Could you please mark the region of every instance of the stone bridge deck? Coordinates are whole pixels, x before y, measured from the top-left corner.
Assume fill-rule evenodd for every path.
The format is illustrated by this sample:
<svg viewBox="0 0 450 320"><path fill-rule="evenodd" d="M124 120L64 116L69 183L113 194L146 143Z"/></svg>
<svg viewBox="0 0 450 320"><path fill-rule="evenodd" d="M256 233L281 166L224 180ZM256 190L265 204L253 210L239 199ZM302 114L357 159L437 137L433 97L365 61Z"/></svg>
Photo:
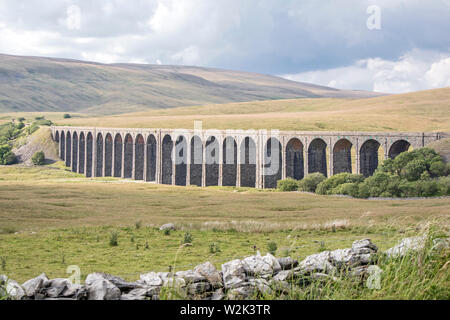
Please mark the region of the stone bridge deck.
<svg viewBox="0 0 450 320"><path fill-rule="evenodd" d="M318 132L263 130L196 130L174 129L137 129L74 127L52 127L52 138L59 143L60 156L73 171L84 174L88 177L98 177L109 176L156 182L160 184L209 186L242 186L262 188L274 188L278 180L288 177L302 179L307 173L320 172L327 176L343 172L361 173L366 176L372 175L379 163L379 154L383 158L393 158L410 148L419 148L439 139L450 137L450 133L398 132Z"/></svg>

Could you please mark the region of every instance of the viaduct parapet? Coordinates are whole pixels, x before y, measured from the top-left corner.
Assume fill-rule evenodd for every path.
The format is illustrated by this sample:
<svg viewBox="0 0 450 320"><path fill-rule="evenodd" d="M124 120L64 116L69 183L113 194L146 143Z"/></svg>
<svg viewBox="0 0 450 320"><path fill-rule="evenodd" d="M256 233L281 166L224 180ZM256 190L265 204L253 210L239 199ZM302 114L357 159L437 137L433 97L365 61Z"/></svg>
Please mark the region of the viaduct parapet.
<svg viewBox="0 0 450 320"><path fill-rule="evenodd" d="M59 143L59 156L73 172L84 174L88 177L115 177L153 182L170 185L227 186L266 188L275 188L278 180L290 177L299 180L309 173L320 172L327 176L345 172L359 173L368 176L372 175L378 165L380 159L394 158L401 153L412 148L417 149L439 139L450 137L450 133L362 132L322 132L247 130L198 130L170 129L133 129L78 127L52 127L52 138Z"/></svg>

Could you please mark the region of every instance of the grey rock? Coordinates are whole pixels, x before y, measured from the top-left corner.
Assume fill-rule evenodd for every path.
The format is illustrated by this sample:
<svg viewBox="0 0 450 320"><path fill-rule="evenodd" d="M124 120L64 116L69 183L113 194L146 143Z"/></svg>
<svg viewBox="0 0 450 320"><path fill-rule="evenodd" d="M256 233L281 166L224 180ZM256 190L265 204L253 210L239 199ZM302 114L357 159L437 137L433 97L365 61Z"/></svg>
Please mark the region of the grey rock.
<svg viewBox="0 0 450 320"><path fill-rule="evenodd" d="M161 232L162 231L167 230L172 230L172 231L176 229L174 224L172 223L167 223L169 224L165 224L160 227Z"/></svg>
<svg viewBox="0 0 450 320"><path fill-rule="evenodd" d="M253 276L256 275L260 277L267 278L271 276L275 273L280 271L281 267L278 261L275 257L270 254L265 255L267 256L262 256L258 254L258 255L248 257L242 260L242 265L244 268L246 273Z"/></svg>
<svg viewBox="0 0 450 320"><path fill-rule="evenodd" d="M184 279L186 283L194 283L207 281L206 277L205 277L198 272L196 271L190 270L186 270L188 271L180 271L175 273L175 276L180 278Z"/></svg>
<svg viewBox="0 0 450 320"><path fill-rule="evenodd" d="M229 289L238 287L245 283L246 279L246 275L244 267L241 260L237 259L228 262L222 265L222 271L225 288Z"/></svg>
<svg viewBox="0 0 450 320"><path fill-rule="evenodd" d="M90 281L90 283L88 286L88 300L119 300L121 296L121 292L119 288L117 288L114 284L107 280L102 278L98 278L98 279Z"/></svg>
<svg viewBox="0 0 450 320"><path fill-rule="evenodd" d="M145 285L152 286L161 286L163 285L163 281L160 276L156 273L155 272L151 272L146 274L141 274L140 277L141 283L142 281Z"/></svg>
<svg viewBox="0 0 450 320"><path fill-rule="evenodd" d="M272 294L272 290L271 290L269 282L267 280L260 278L252 278L248 280L249 284L253 287L259 292L263 294Z"/></svg>
<svg viewBox="0 0 450 320"><path fill-rule="evenodd" d="M49 280L44 283L44 289L42 290L45 296L49 298L68 298L83 299L84 294L87 290L86 288L80 285L74 284L67 279L58 278L56 279Z"/></svg>
<svg viewBox="0 0 450 320"><path fill-rule="evenodd" d="M109 274L103 273L92 273L87 276L86 280L86 284L89 285L95 281L101 279L107 280L113 284L123 292L123 291L127 291L135 289L137 286L137 284L128 282L121 278Z"/></svg>
<svg viewBox="0 0 450 320"><path fill-rule="evenodd" d="M195 267L193 271L197 272L207 279L212 285L215 288L219 288L223 286L223 282L222 277L219 271L215 268L213 264L209 262L206 262Z"/></svg>
<svg viewBox="0 0 450 320"><path fill-rule="evenodd" d="M211 300L216 300L216 301L225 299L226 296L225 295L223 291L223 289L218 289L214 291L211 297Z"/></svg>
<svg viewBox="0 0 450 320"><path fill-rule="evenodd" d="M174 276L170 277L168 277L164 279L163 286L166 287L175 289L179 289L184 287L186 286L186 282L183 278L179 278Z"/></svg>
<svg viewBox="0 0 450 320"><path fill-rule="evenodd" d="M44 273L33 279L31 279L22 284L22 286L25 291L26 296L29 297L33 297L42 289L44 285L48 280L47 276Z"/></svg>
<svg viewBox="0 0 450 320"><path fill-rule="evenodd" d="M126 294L122 294L120 299L123 300L147 300L152 299L152 297L159 295L160 291L160 287L148 287L146 288L139 288L132 290Z"/></svg>
<svg viewBox="0 0 450 320"><path fill-rule="evenodd" d="M254 287L248 283L245 283L239 287L234 288L229 290L227 294L227 298L230 300L245 300L254 298L257 292L255 287Z"/></svg>
<svg viewBox="0 0 450 320"><path fill-rule="evenodd" d="M13 280L8 278L6 275L0 275L0 296L5 296L6 294L7 299L12 300L21 300L25 295L25 291L17 282Z"/></svg>
<svg viewBox="0 0 450 320"><path fill-rule="evenodd" d="M288 281L292 279L294 275L294 271L292 270L285 270L278 272L272 279L272 280L277 281Z"/></svg>
<svg viewBox="0 0 450 320"><path fill-rule="evenodd" d="M424 249L425 248L426 240L427 239L426 235L422 235L424 236L421 236L406 238L402 240L395 246L389 249L385 252L388 257L393 258L402 257L409 253L410 252L417 252Z"/></svg>
<svg viewBox="0 0 450 320"><path fill-rule="evenodd" d="M282 270L287 270L292 269L298 266L298 261L290 257L282 257L284 258L279 258L278 261Z"/></svg>
<svg viewBox="0 0 450 320"><path fill-rule="evenodd" d="M205 293L211 290L212 288L211 284L208 282L198 282L190 284L186 288L186 293L189 295L195 296L196 295L200 295Z"/></svg>
<svg viewBox="0 0 450 320"><path fill-rule="evenodd" d="M325 251L320 253L311 255L307 257L299 263L298 269L296 267L297 274L300 273L305 274L318 272L325 273L335 273L336 269L329 261L330 257L330 251Z"/></svg>

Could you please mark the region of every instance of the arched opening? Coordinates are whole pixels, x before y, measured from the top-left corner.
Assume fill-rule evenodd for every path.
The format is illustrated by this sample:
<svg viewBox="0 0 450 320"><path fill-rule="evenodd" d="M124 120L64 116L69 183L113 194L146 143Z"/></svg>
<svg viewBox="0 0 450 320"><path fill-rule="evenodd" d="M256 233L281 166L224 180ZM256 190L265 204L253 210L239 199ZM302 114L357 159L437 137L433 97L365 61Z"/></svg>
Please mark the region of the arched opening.
<svg viewBox="0 0 450 320"><path fill-rule="evenodd" d="M73 172L77 172L78 168L78 136L76 132L75 133L74 131L72 140L73 145L72 160L72 170Z"/></svg>
<svg viewBox="0 0 450 320"><path fill-rule="evenodd" d="M278 139L271 137L266 143L264 150L264 188L277 188L277 181L282 179L282 148L281 144Z"/></svg>
<svg viewBox="0 0 450 320"><path fill-rule="evenodd" d="M96 172L95 176L98 177L102 177L103 175L103 137L101 133L100 132L97 136L96 147Z"/></svg>
<svg viewBox="0 0 450 320"><path fill-rule="evenodd" d="M203 150L203 145L201 140L198 136L194 136L191 140L191 146L190 177L190 185L202 186L202 182Z"/></svg>
<svg viewBox="0 0 450 320"><path fill-rule="evenodd" d="M175 184L179 186L186 186L187 178L187 141L184 136L179 136L176 141L175 150Z"/></svg>
<svg viewBox="0 0 450 320"><path fill-rule="evenodd" d="M91 132L89 132L87 136L87 143L86 150L87 148L86 154L87 152L86 163L86 176L88 177L92 177L93 169L92 170L93 162L93 136Z"/></svg>
<svg viewBox="0 0 450 320"><path fill-rule="evenodd" d="M106 136L105 141L105 176L108 177L112 176L112 168L113 142L111 134L108 133Z"/></svg>
<svg viewBox="0 0 450 320"><path fill-rule="evenodd" d="M321 138L315 138L310 144L308 150L308 172L309 174L317 172L321 173L325 176L328 177L327 170L327 155L326 153L327 145Z"/></svg>
<svg viewBox="0 0 450 320"><path fill-rule="evenodd" d="M86 148L85 141L85 136L83 132L80 134L79 141L79 159L78 164L79 162L78 168L78 172L82 174L86 173L85 172L85 146Z"/></svg>
<svg viewBox="0 0 450 320"><path fill-rule="evenodd" d="M59 131L56 131L55 136L55 142L58 142L58 144L60 140L59 139Z"/></svg>
<svg viewBox="0 0 450 320"><path fill-rule="evenodd" d="M147 181L156 181L156 177L157 149L156 138L152 135L150 135L147 139L147 176L146 174Z"/></svg>
<svg viewBox="0 0 450 320"><path fill-rule="evenodd" d="M124 153L124 178L128 179L132 179L133 163L133 139L131 135L127 134L125 138Z"/></svg>
<svg viewBox="0 0 450 320"><path fill-rule="evenodd" d="M164 184L171 185L172 183L172 173L173 175L172 169L173 161L172 163L173 142L170 135L166 135L163 140L162 145L162 183Z"/></svg>
<svg viewBox="0 0 450 320"><path fill-rule="evenodd" d="M236 186L237 178L237 143L233 137L228 137L224 140L223 147L223 154L222 177L222 186Z"/></svg>
<svg viewBox="0 0 450 320"><path fill-rule="evenodd" d="M390 159L394 159L400 154L404 152L406 152L411 148L411 144L408 141L404 140L399 140L395 142L394 142L390 148L389 151L388 155Z"/></svg>
<svg viewBox="0 0 450 320"><path fill-rule="evenodd" d="M378 151L380 147L380 143L376 140L370 139L365 142L361 147L360 152L360 173L367 177L372 175L378 166L379 160L378 161L379 156Z"/></svg>
<svg viewBox="0 0 450 320"><path fill-rule="evenodd" d="M65 163L66 167L71 167L71 136L70 132L67 132L66 137L66 148Z"/></svg>
<svg viewBox="0 0 450 320"><path fill-rule="evenodd" d="M61 160L65 161L65 135L64 131L61 132L60 147L60 156Z"/></svg>
<svg viewBox="0 0 450 320"><path fill-rule="evenodd" d="M123 146L123 142L122 138L120 134L116 134L114 142L114 177L122 177L122 166Z"/></svg>
<svg viewBox="0 0 450 320"><path fill-rule="evenodd" d="M349 140L345 139L341 139L334 145L333 152L333 174L346 173L352 173L352 159L351 155L352 151L352 144Z"/></svg>
<svg viewBox="0 0 450 320"><path fill-rule="evenodd" d="M286 147L286 176L298 180L304 179L304 154L303 145L301 141L296 138L292 138L288 143Z"/></svg>
<svg viewBox="0 0 450 320"><path fill-rule="evenodd" d="M143 136L139 134L136 138L135 155L135 180L143 180L144 178L144 160L145 146L145 142Z"/></svg>
<svg viewBox="0 0 450 320"><path fill-rule="evenodd" d="M256 187L256 146L254 140L247 136L241 144L240 149L240 187Z"/></svg>
<svg viewBox="0 0 450 320"><path fill-rule="evenodd" d="M206 186L219 186L219 176L220 148L219 143L216 137L212 136L207 139L206 143L205 152L205 159L206 181Z"/></svg>

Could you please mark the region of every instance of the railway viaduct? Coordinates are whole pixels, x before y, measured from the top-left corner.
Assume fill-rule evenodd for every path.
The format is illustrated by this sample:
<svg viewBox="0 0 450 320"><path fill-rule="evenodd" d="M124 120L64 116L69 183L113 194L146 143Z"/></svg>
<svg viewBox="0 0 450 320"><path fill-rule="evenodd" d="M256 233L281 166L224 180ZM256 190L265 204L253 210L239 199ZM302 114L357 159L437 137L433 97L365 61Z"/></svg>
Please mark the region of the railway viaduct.
<svg viewBox="0 0 450 320"><path fill-rule="evenodd" d="M73 172L84 174L88 177L115 177L153 182L170 185L227 186L266 188L275 188L278 180L290 177L300 180L308 173L320 172L327 176L345 172L359 173L368 176L372 175L378 165L379 157L393 158L410 148L419 148L439 139L450 137L450 133L327 132L299 132L255 130L251 131L239 130L195 130L173 129L131 129L75 127L52 127L52 137L59 144L59 156Z"/></svg>

